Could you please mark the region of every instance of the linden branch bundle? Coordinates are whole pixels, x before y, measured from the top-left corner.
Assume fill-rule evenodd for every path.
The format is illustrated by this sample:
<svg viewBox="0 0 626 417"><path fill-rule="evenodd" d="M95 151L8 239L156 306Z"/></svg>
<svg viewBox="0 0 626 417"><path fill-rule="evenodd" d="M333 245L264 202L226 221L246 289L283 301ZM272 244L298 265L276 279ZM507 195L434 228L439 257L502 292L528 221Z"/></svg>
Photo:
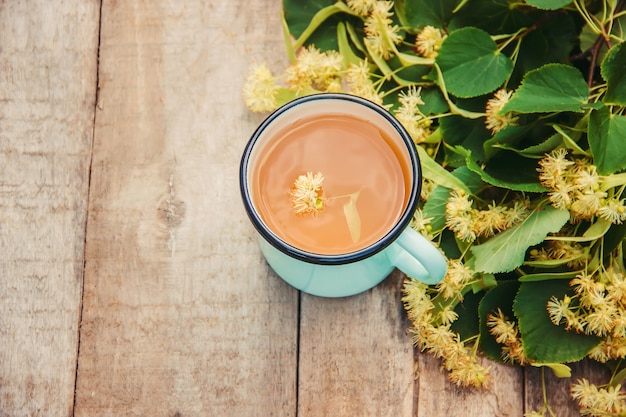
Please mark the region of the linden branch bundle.
<svg viewBox="0 0 626 417"><path fill-rule="evenodd" d="M551 367L558 376L569 376L569 363L588 358L609 365L613 376L606 386L596 387L584 379L573 384L572 397L578 401L583 415L623 415L626 411L626 397L619 387L626 375L626 270L624 264L626 161L626 13L623 0L404 0L395 2L368 0L317 0L302 2L284 0L284 28L289 65L281 75L272 74L263 63L252 69L243 92L251 111L268 112L296 97L319 92L344 92L360 96L386 107L408 129L419 152L424 173L423 203L414 216L413 227L437 245L449 259L449 272L441 283L433 288L407 278L402 299L412 324L411 333L417 347L440 358L451 380L460 386L483 386L489 382L489 371L476 361L479 353L502 363ZM548 405L528 415L538 416L552 413Z"/></svg>

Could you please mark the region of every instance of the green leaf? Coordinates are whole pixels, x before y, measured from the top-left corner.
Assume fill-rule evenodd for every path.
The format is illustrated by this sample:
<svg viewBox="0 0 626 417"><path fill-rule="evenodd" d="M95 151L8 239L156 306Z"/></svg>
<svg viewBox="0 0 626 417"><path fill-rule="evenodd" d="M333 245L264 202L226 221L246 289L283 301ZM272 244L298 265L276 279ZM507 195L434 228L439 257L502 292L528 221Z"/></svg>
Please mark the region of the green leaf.
<svg viewBox="0 0 626 417"><path fill-rule="evenodd" d="M476 97L493 91L504 83L513 70L513 63L507 56L499 52L496 44L488 33L475 27L467 27L452 32L444 41L437 57L436 62L441 70L447 91L457 97Z"/></svg>
<svg viewBox="0 0 626 417"><path fill-rule="evenodd" d="M512 305L520 285L517 281L511 280L501 282L495 287L488 291L479 304L480 336L480 350L489 358L499 362L503 362L502 353L502 347L491 334L487 325L487 316L494 313L499 308L509 321L515 321Z"/></svg>
<svg viewBox="0 0 626 417"><path fill-rule="evenodd" d="M510 126L496 133L492 138L485 141L483 145L486 159L489 160L501 151L500 145L504 144L515 145L525 139L533 128L533 125L524 125L522 126Z"/></svg>
<svg viewBox="0 0 626 417"><path fill-rule="evenodd" d="M537 16L519 7L511 7L511 0L490 0L488 1L476 1L466 2L465 6L454 13L449 25L449 30L470 26L474 26L484 30L489 33L494 34L509 34L517 32L519 29L529 27L536 22Z"/></svg>
<svg viewBox="0 0 626 417"><path fill-rule="evenodd" d="M560 210L550 206L536 209L523 221L510 229L499 234L482 244L473 246L471 250L475 257L475 271L492 273L509 272L523 264L526 251L529 247L537 244L543 241L549 233L557 233L569 219L569 212L565 210Z"/></svg>
<svg viewBox="0 0 626 417"><path fill-rule="evenodd" d="M418 105L421 112L426 115L431 114L437 114L446 113L449 109L444 97L439 89L435 87L436 88L423 88L421 93L421 97L424 103L423 105Z"/></svg>
<svg viewBox="0 0 626 417"><path fill-rule="evenodd" d="M549 25L538 25L537 29L529 33L523 37L520 47L518 57L516 61L515 68L510 80L507 84L512 87L519 85L524 75L528 72L549 63L568 63L570 53L578 44L578 37L579 29L575 22L572 14L559 13L550 15Z"/></svg>
<svg viewBox="0 0 626 417"><path fill-rule="evenodd" d="M626 153L624 150L624 139L626 136L626 116L616 115L612 114L608 107L604 107L592 111L589 118L588 131L588 140L594 159L594 164L598 167L598 172L602 175L608 175L626 168Z"/></svg>
<svg viewBox="0 0 626 417"><path fill-rule="evenodd" d="M433 219L430 224L435 232L442 230L445 226L446 217L446 204L451 192L450 188L441 185L437 185L429 197L423 208L424 218L432 217ZM468 188L472 194L477 194L484 185L479 176L469 170L465 167L461 167L452 172L452 175L462 181Z"/></svg>
<svg viewBox="0 0 626 417"><path fill-rule="evenodd" d="M566 111L581 112L588 100L588 90L586 82L579 70L571 66L563 64L547 64L526 74L521 85L515 92L509 101L500 112L505 113L513 111L523 113L560 112Z"/></svg>
<svg viewBox="0 0 626 417"><path fill-rule="evenodd" d="M597 337L566 331L564 327L555 325L551 322L547 309L547 303L553 295L558 299L563 299L566 295L571 296L573 292L567 280L553 280L555 281L528 282L521 285L513 305L514 312L518 319L521 336L526 355L531 361L541 363L563 363L577 361L585 357L601 340Z"/></svg>
<svg viewBox="0 0 626 417"><path fill-rule="evenodd" d="M484 292L475 294L470 292L466 294L465 293L463 301L457 304L454 310L458 315L458 319L451 324L451 329L460 334L461 340L465 340L478 334L479 334L479 321L478 308L480 300L484 296Z"/></svg>
<svg viewBox="0 0 626 417"><path fill-rule="evenodd" d="M586 24L583 27L579 37L580 41L580 50L585 51L590 50L598 39L598 35L590 25ZM615 38L624 39L626 35L626 14L622 14L617 16L619 17L613 19L611 27L611 33ZM608 48L605 42L602 42L598 53L597 62L602 62L608 52ZM602 12L598 12L595 16L600 22L602 19Z"/></svg>
<svg viewBox="0 0 626 417"><path fill-rule="evenodd" d="M484 154L483 143L491 137L491 133L486 129L484 118L474 119L470 119L460 116L455 115L442 118L439 121L443 137L446 143L450 145L460 145L471 151L473 156L478 160L485 160Z"/></svg>
<svg viewBox="0 0 626 417"><path fill-rule="evenodd" d="M508 144L502 144L496 145L502 149L512 151L517 153L525 157L538 159L544 157L546 153L548 153L563 143L562 136L558 134L554 134L544 141L536 145L533 145L526 148L521 149L517 149L512 146Z"/></svg>
<svg viewBox="0 0 626 417"><path fill-rule="evenodd" d="M613 225L605 235L603 239L605 253L609 253L615 249L620 245L623 244L626 239L626 223L623 223L619 225Z"/></svg>
<svg viewBox="0 0 626 417"><path fill-rule="evenodd" d="M422 175L435 183L451 189L461 190L465 191L469 194L469 189L464 183L455 177L453 175L440 165L428 155L425 149L418 145L416 148L417 149L422 169Z"/></svg>
<svg viewBox="0 0 626 417"><path fill-rule="evenodd" d="M513 154L493 159L484 170L473 157L470 151L459 146L453 148L454 152L464 157L467 167L472 171L478 174L484 182L501 188L505 188L518 191L533 192L546 192L545 188L539 183L536 173L536 161Z"/></svg>
<svg viewBox="0 0 626 417"><path fill-rule="evenodd" d="M306 2L302 2L297 0L283 0L284 17L290 32L297 39L294 47L313 44L322 51L338 49L337 35L337 26L341 19L336 15L344 11L344 20L348 14L353 13L344 3L333 0L311 0Z"/></svg>
<svg viewBox="0 0 626 417"><path fill-rule="evenodd" d="M614 375L615 376L611 378L610 386L612 387L616 387L618 385L622 384L626 378L626 368L625 368L623 369L622 369Z"/></svg>
<svg viewBox="0 0 626 417"><path fill-rule="evenodd" d="M532 363L531 365L535 367L547 367L551 369L557 378L568 378L572 375L570 367L564 364L558 363Z"/></svg>
<svg viewBox="0 0 626 417"><path fill-rule="evenodd" d="M560 8L572 2L572 0L526 0L526 3L537 8L545 10L555 10Z"/></svg>
<svg viewBox="0 0 626 417"><path fill-rule="evenodd" d="M546 281L558 279L565 279L570 280L582 272L580 271L567 271L569 272L553 273L540 273L523 275L519 280L521 282L531 282Z"/></svg>
<svg viewBox="0 0 626 417"><path fill-rule="evenodd" d="M621 43L611 48L603 60L601 66L601 72L602 76L607 82L607 90L603 100L604 104L609 104L622 106L626 106L626 71L623 70L626 68L626 43Z"/></svg>
<svg viewBox="0 0 626 417"><path fill-rule="evenodd" d="M403 25L410 28L410 32L415 33L419 32L422 28L428 25L440 28L446 27L459 0L404 0L395 2L397 13Z"/></svg>

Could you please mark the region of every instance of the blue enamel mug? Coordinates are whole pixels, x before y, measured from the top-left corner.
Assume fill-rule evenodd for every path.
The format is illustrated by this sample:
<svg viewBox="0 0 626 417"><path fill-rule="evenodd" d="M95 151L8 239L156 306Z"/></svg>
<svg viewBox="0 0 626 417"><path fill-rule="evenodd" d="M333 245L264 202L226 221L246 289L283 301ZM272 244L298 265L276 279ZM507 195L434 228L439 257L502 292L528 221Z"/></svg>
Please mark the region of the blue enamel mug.
<svg viewBox="0 0 626 417"><path fill-rule="evenodd" d="M269 115L254 132L245 148L240 165L240 188L244 206L248 216L259 235L259 244L264 257L278 276L295 288L309 294L326 297L343 297L357 294L372 288L381 282L396 268L412 278L428 284L435 284L441 281L447 270L447 260L433 244L409 226L419 200L421 185L421 170L419 158L410 136L399 122L385 109L367 100L355 96L338 93L324 93L298 98L284 105ZM255 180L252 165L266 149L267 142L279 131L287 128L303 118L321 116L330 114L356 116L365 123L374 124L377 128L385 131L410 164L406 187L408 195L398 220L379 239L365 247L347 253L331 254L313 253L290 244L271 229L259 213L252 189Z"/></svg>

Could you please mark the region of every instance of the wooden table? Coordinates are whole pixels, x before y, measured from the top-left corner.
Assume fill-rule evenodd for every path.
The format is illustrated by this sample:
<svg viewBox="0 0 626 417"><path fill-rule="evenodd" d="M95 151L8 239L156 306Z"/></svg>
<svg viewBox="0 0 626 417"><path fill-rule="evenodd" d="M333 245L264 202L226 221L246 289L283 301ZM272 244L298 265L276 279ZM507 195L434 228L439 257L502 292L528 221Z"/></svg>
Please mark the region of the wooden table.
<svg viewBox="0 0 626 417"><path fill-rule="evenodd" d="M406 331L408 323L399 299L403 276L395 272L373 291L345 299L323 299L299 293L276 277L261 257L254 232L239 201L238 166L242 148L262 117L248 112L241 99L241 85L252 62L264 61L277 72L286 66L279 14L280 0L121 0L7 0L0 3L0 416L177 416L519 416L542 404L540 370L492 365L493 385L485 391L456 389L439 370L439 361L414 351ZM558 416L578 415L568 398L569 381L548 377L549 400ZM583 364L574 370L578 376L590 373Z"/></svg>

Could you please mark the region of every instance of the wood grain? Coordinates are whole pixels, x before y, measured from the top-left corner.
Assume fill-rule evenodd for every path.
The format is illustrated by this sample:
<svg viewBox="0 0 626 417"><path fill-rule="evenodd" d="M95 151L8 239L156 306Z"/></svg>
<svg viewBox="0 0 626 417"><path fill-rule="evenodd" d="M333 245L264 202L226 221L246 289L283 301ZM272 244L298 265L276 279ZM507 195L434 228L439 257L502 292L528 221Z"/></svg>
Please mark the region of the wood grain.
<svg viewBox="0 0 626 417"><path fill-rule="evenodd" d="M460 417L522 417L524 412L523 370L521 369L495 363L485 359L481 359L481 365L490 368L490 385L484 389L460 388L448 381L445 371L440 370L440 361L427 354L420 354L418 358L419 385L417 394L418 402L418 409L415 415L419 417L435 416Z"/></svg>
<svg viewBox="0 0 626 417"><path fill-rule="evenodd" d="M360 416L397 417L414 415L414 353L406 329L410 326L404 313L400 297L403 274L395 272L381 284L368 292L348 298L327 299L303 295L301 309L301 326L300 333L298 416Z"/></svg>
<svg viewBox="0 0 626 417"><path fill-rule="evenodd" d="M97 1L69 0L59 4L43 0L0 2L0 416L72 416L83 274L83 254L96 87L99 5Z"/></svg>
<svg viewBox="0 0 626 417"><path fill-rule="evenodd" d="M548 405L557 417L574 417L580 415L580 411L576 403L571 397L571 385L582 378L587 378L590 382L599 386L607 384L610 378L610 373L608 367L588 360L584 360L576 363L569 364L572 370L572 376L569 378L557 378L551 370L547 368L543 369L530 367L525 370L525 409L529 412L535 410L540 410L544 407L543 394L543 385L545 384Z"/></svg>
<svg viewBox="0 0 626 417"><path fill-rule="evenodd" d="M100 93L96 120L92 179L87 235L84 304L76 399L76 416L295 416L296 398L298 294L271 273L260 254L254 232L239 200L238 165L245 143L260 120L244 107L240 91L249 65L259 56L282 58L282 37L278 14L280 2L192 2L139 0L103 2L100 59Z"/></svg>

